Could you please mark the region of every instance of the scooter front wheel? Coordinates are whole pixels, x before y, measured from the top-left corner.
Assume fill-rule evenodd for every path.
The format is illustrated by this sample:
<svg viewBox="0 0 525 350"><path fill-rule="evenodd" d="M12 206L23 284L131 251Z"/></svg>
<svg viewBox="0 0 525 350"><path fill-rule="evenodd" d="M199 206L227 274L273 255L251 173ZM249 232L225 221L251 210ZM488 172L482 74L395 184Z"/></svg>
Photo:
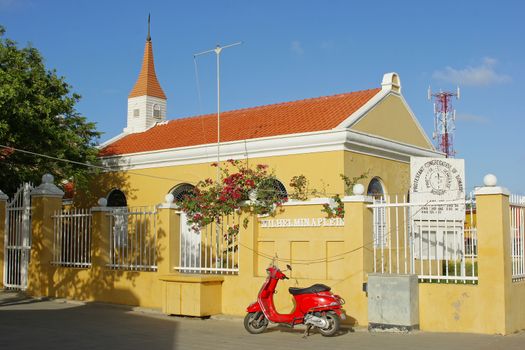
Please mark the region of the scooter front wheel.
<svg viewBox="0 0 525 350"><path fill-rule="evenodd" d="M328 312L325 316L328 322L328 326L324 328L318 328L321 335L328 337L335 335L339 330L340 328L340 317L334 312Z"/></svg>
<svg viewBox="0 0 525 350"><path fill-rule="evenodd" d="M259 311L260 312L255 312L249 313L245 316L244 321L244 326L247 331L252 334L259 334L265 331L268 325L268 320L263 313Z"/></svg>

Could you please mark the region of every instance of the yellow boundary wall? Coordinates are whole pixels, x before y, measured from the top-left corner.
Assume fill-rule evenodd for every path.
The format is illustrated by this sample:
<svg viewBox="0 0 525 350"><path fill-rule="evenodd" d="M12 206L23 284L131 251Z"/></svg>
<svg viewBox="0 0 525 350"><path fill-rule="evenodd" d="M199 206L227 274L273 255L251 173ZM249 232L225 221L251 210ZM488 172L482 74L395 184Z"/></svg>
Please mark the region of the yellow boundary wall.
<svg viewBox="0 0 525 350"><path fill-rule="evenodd" d="M307 286L314 283L325 283L348 302L345 307L350 323L366 327L368 314L367 297L362 287L372 269L372 212L367 206L367 198L360 196L347 197L344 204L346 213L343 226L271 228L261 226L256 217L250 217L249 227L240 231L239 275L210 276L182 275L173 271L178 259L180 218L174 208L160 206L158 217L158 272L119 271L106 269L109 225L106 211L99 209L93 211L92 267L88 269L76 269L52 266L51 262L53 223L51 216L54 210L60 208L60 198L39 196L33 199L33 240L27 293L38 296L62 297L90 301L100 301L162 309L167 313L179 313L199 316L216 313L244 315L246 307L256 299L257 293L265 278L264 270L270 261L268 257L277 254L281 267L290 262L294 268L290 280L280 282L275 299L278 310L285 312L293 307L287 289L291 286ZM477 194L478 244L479 281L477 285L461 284L419 284L420 329L428 331L465 332L496 334L508 334L525 328L525 315L522 311L525 304L525 282L511 282L508 194L491 191L487 194L482 191ZM275 217L266 219L322 218L321 204L303 204L289 205Z"/></svg>

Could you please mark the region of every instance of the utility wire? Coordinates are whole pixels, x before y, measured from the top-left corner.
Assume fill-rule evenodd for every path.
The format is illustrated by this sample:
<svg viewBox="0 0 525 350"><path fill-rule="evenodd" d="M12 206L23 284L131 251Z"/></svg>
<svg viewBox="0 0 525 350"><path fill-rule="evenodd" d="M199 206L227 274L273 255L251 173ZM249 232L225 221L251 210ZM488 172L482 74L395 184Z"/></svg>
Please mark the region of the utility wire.
<svg viewBox="0 0 525 350"><path fill-rule="evenodd" d="M257 255L270 260L274 259L283 262L292 262L295 264L300 264L307 265L335 261L333 259L352 253L361 249L364 249L375 242L375 239L359 247L353 249L327 258L309 259L287 259L278 258L263 254L240 243L238 244L246 249L250 250ZM51 156L35 152L20 149L13 147L2 145L0 145L0 148L6 149L32 155L68 163L94 168L102 170L117 171L117 170L110 167L100 166L95 165ZM130 174L165 180L184 182L184 180L170 178L127 171ZM429 201L423 205L414 213L409 217L410 221L424 206L428 205L431 201ZM391 234L391 227L387 233L388 238ZM224 233L224 230L221 226L221 229Z"/></svg>
<svg viewBox="0 0 525 350"><path fill-rule="evenodd" d="M51 156L44 154L39 153L25 150L9 146L1 145L0 144L0 148L11 150L18 152L32 155L49 159L83 166L96 169L108 171L121 172L125 172L129 174L146 177L164 180L183 182L188 180L177 179L147 174L139 173L138 172L121 170L117 168L113 168L108 166L102 166L70 160L68 159Z"/></svg>
<svg viewBox="0 0 525 350"><path fill-rule="evenodd" d="M332 262L340 259L336 259L363 249L367 249L370 250L369 246L373 245L376 241L375 237L374 239L360 246L345 252L341 253L328 257L324 258L308 259L286 259L277 257L277 253L273 257L268 254L265 254L258 251L238 242L238 244L244 248L249 250L256 254L256 255L269 260L274 260L285 263L292 263L295 265L310 265L328 262ZM416 214L417 214L422 210L424 206L428 205L431 202L429 201L420 207L415 213L411 214L408 220L412 220ZM386 235L387 238L391 236L392 228L390 228ZM224 228L220 225L220 229L224 235Z"/></svg>
<svg viewBox="0 0 525 350"><path fill-rule="evenodd" d="M198 98L199 108L199 112L202 116L203 113L202 108L202 103L201 90L199 78L198 67L197 62L195 54L193 57L195 74L196 79L196 83Z"/></svg>
<svg viewBox="0 0 525 350"><path fill-rule="evenodd" d="M87 167L106 171L117 172L124 172L128 174L150 178L161 180L164 180L181 183L186 183L188 179L179 179L175 178L152 175L128 170L123 170L118 168L114 168L109 166L101 166L67 159L48 155L40 153L29 151L18 148L13 147L0 144L0 148L8 150L32 155L58 161ZM327 196L342 195L336 192L332 192L322 191L322 195ZM267 192L272 193L276 191L267 189L258 189L258 192L262 193ZM421 193L432 193L429 191L427 192L418 192Z"/></svg>

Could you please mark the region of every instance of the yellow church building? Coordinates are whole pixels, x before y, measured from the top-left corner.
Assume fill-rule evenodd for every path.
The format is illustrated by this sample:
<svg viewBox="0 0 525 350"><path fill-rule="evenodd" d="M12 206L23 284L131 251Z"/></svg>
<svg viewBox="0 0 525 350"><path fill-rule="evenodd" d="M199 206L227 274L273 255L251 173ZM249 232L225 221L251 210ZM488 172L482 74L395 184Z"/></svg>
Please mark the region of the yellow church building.
<svg viewBox="0 0 525 350"><path fill-rule="evenodd" d="M216 114L168 120L166 116L167 100L155 72L152 42L148 34L141 70L128 99L127 123L122 133L102 145L100 154L104 164L112 169L98 177L96 198L104 197L108 207L136 207L158 205L170 192L176 199L189 192L200 180L216 177L216 168L209 166L220 158L220 164L230 159L244 160L250 164L267 164L278 180L275 185L285 198L289 195L288 185L294 176L304 175L311 187L328 197L338 194L342 197L347 195L341 175L351 178L367 175L359 181L368 195L408 195L410 157L444 157L433 146L403 96L400 76L395 73L385 73L379 85L359 91L221 112L219 125ZM162 307L165 313L199 315L221 313L242 315L249 300L254 298L269 262L269 257L281 257L295 265L294 276L304 285L320 281L330 285L339 280L341 294L358 302L351 316L354 323L366 323L366 298L360 287L367 277L363 272L365 258L359 259L359 255L331 261L327 258L369 243L362 236L371 234L372 223L366 223L368 230L355 232L361 239L350 238L348 231L356 220L354 210L341 221L325 223L319 210L330 198L310 198L306 201L288 201L275 219L293 220L298 219L321 223L314 228L294 227L275 229L269 218L257 218L239 234L238 251L218 258L225 251L212 243L218 239L212 224L197 235L189 229L183 213L168 222L176 224L166 232L170 243L162 263L166 268L158 268L161 284L161 301L147 298L144 305ZM283 308L288 308L290 300L283 293L276 302ZM306 266L298 261L322 259L323 263ZM353 264L362 270L359 275L354 275ZM116 232L114 220L112 235ZM110 249L118 249L115 243Z"/></svg>

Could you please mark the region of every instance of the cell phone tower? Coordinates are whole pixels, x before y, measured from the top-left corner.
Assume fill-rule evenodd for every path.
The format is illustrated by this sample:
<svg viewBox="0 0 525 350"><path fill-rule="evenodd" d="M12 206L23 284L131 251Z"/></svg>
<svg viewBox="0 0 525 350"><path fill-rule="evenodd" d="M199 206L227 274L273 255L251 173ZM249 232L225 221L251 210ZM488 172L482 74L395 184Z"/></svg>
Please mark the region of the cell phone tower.
<svg viewBox="0 0 525 350"><path fill-rule="evenodd" d="M453 136L455 129L456 112L452 105L451 98L456 97L459 101L460 97L460 90L458 86L456 92L442 91L433 94L429 85L428 94L428 98L430 101L433 97L434 103L434 126L433 139L435 140L437 149L445 154L447 158L454 157L456 153L454 149L453 141Z"/></svg>

